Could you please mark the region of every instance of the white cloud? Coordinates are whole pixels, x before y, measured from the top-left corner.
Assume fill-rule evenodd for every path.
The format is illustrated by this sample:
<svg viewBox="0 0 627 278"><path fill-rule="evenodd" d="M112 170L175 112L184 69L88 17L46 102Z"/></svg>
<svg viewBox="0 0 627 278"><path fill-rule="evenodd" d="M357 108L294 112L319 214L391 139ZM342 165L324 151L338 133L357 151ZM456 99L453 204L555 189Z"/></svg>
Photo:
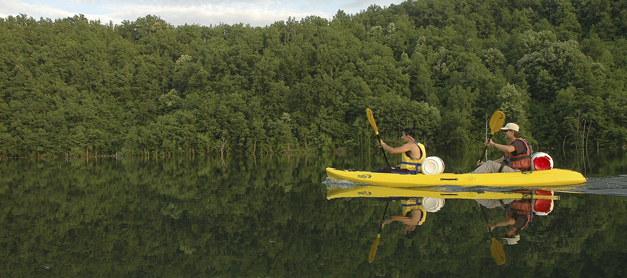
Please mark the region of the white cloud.
<svg viewBox="0 0 627 278"><path fill-rule="evenodd" d="M341 0L337 1L327 0L310 0L290 1L274 0L270 1L260 0L239 0L235 1L213 0L193 0L189 1L161 0L152 1L142 0L113 1L79 0L68 1L56 0L43 1L39 0L0 0L0 17L6 17L12 15L24 14L37 19L41 17L54 19L70 17L81 13L91 20L99 20L104 23L111 21L115 24L119 24L126 19L132 21L147 15L155 15L175 26L186 24L215 25L222 23L230 25L240 23L263 27L278 21L285 21L291 17L297 20L313 15L329 19L339 10L343 10L349 14L354 14L366 9L374 3L382 7L391 5L381 0L374 2L366 0Z"/></svg>
<svg viewBox="0 0 627 278"><path fill-rule="evenodd" d="M5 17L10 16L8 15L16 16L20 14L26 14L27 16L37 18L41 17L48 18L64 18L75 14L61 9L48 6L43 6L34 4L26 3L20 1L0 0L0 16Z"/></svg>
<svg viewBox="0 0 627 278"><path fill-rule="evenodd" d="M273 10L266 5L261 6L255 5L245 5L233 3L235 4L217 5L201 5L188 7L180 6L159 6L127 5L121 12L115 13L115 17L123 19L134 20L139 17L149 14L157 15L167 22L174 25L193 24L207 25L225 23L229 25L239 23L250 24L254 26L263 26L271 24L276 21L285 20L291 16L296 18L307 16L308 14L292 10L278 9Z"/></svg>

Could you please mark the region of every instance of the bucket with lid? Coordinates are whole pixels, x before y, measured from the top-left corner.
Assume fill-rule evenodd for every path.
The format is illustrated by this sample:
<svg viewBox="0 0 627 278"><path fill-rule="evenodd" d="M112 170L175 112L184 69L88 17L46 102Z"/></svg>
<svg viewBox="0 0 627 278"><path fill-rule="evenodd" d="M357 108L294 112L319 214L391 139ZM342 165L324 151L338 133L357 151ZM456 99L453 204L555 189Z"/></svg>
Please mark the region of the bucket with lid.
<svg viewBox="0 0 627 278"><path fill-rule="evenodd" d="M533 199L532 206L532 210L536 215L545 216L552 212L554 208L554 201L550 199ZM548 190L534 190L534 194L538 195L553 196L555 192Z"/></svg>
<svg viewBox="0 0 627 278"><path fill-rule="evenodd" d="M549 170L553 168L554 162L553 164L553 159L547 153L541 152L537 152L532 155L531 160L531 171Z"/></svg>
<svg viewBox="0 0 627 278"><path fill-rule="evenodd" d="M422 199L422 205L428 213L429 212L436 212L440 210L444 205L445 203L445 199L439 198L430 197L426 197Z"/></svg>
<svg viewBox="0 0 627 278"><path fill-rule="evenodd" d="M426 175L433 175L442 174L444 171L445 167L444 163L442 159L436 156L430 156L426 158L423 160L421 168L422 169L422 173Z"/></svg>

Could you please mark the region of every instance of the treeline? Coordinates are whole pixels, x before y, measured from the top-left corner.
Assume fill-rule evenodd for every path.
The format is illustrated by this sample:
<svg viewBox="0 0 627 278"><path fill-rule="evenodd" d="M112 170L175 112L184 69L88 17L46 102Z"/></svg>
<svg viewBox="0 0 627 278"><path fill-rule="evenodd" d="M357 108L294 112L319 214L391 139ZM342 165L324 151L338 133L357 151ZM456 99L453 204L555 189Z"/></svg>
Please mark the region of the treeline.
<svg viewBox="0 0 627 278"><path fill-rule="evenodd" d="M291 18L262 28L242 24L207 26L190 25L174 26L153 15L116 25L89 20L81 15L63 19L36 19L23 15L0 18L0 156L81 155L139 155L321 151L372 147L374 136L363 111L372 107L383 138L397 139L403 127L416 127L419 141L436 148L474 148L482 142L488 116L498 108L523 128L521 134L535 146L616 147L627 146L627 16L627 1L483 1L419 0L383 8L374 5L353 16L339 10L332 20L311 16L298 21Z"/></svg>

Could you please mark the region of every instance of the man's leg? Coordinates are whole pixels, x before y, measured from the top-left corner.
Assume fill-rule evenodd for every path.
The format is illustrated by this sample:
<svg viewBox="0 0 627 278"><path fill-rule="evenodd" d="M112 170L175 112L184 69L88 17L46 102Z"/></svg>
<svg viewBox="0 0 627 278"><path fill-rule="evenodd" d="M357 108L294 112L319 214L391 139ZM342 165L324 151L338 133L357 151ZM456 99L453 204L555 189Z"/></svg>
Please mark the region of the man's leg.
<svg viewBox="0 0 627 278"><path fill-rule="evenodd" d="M517 199L505 199L501 200L487 199L475 199L479 204L489 209L500 207L502 208L501 201L505 204L508 204Z"/></svg>
<svg viewBox="0 0 627 278"><path fill-rule="evenodd" d="M516 172L516 170L508 166L503 166L502 170L501 168L502 164L489 160L480 166L471 173L474 174L489 173L510 172ZM501 169L501 171L498 170Z"/></svg>
<svg viewBox="0 0 627 278"><path fill-rule="evenodd" d="M381 166L371 171L374 172L387 173L391 173L392 167L388 166Z"/></svg>

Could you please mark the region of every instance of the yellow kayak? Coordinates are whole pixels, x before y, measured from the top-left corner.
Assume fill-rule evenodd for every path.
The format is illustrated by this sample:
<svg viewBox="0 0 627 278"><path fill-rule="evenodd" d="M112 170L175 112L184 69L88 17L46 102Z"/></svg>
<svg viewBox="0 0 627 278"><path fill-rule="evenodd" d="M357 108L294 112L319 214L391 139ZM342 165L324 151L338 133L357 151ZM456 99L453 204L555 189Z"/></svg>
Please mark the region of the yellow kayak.
<svg viewBox="0 0 627 278"><path fill-rule="evenodd" d="M537 171L529 171L506 173L474 174L469 173L465 174L460 174L446 173L435 175L425 175L421 173L413 175L388 173L383 173L364 171L340 170L333 168L326 168L328 177L341 180L346 180L357 183L387 187L405 188L410 187L451 186L456 186L511 187L536 188L584 184L586 179L582 174L572 170L556 169Z"/></svg>
<svg viewBox="0 0 627 278"><path fill-rule="evenodd" d="M515 192L454 192L423 188L401 188L370 186L357 186L349 188L332 188L327 190L327 199L364 197L378 198L397 197L426 197L448 199L493 199L497 200L508 199L542 199L559 200L559 196L551 194L547 196L547 191L542 191L544 195Z"/></svg>

